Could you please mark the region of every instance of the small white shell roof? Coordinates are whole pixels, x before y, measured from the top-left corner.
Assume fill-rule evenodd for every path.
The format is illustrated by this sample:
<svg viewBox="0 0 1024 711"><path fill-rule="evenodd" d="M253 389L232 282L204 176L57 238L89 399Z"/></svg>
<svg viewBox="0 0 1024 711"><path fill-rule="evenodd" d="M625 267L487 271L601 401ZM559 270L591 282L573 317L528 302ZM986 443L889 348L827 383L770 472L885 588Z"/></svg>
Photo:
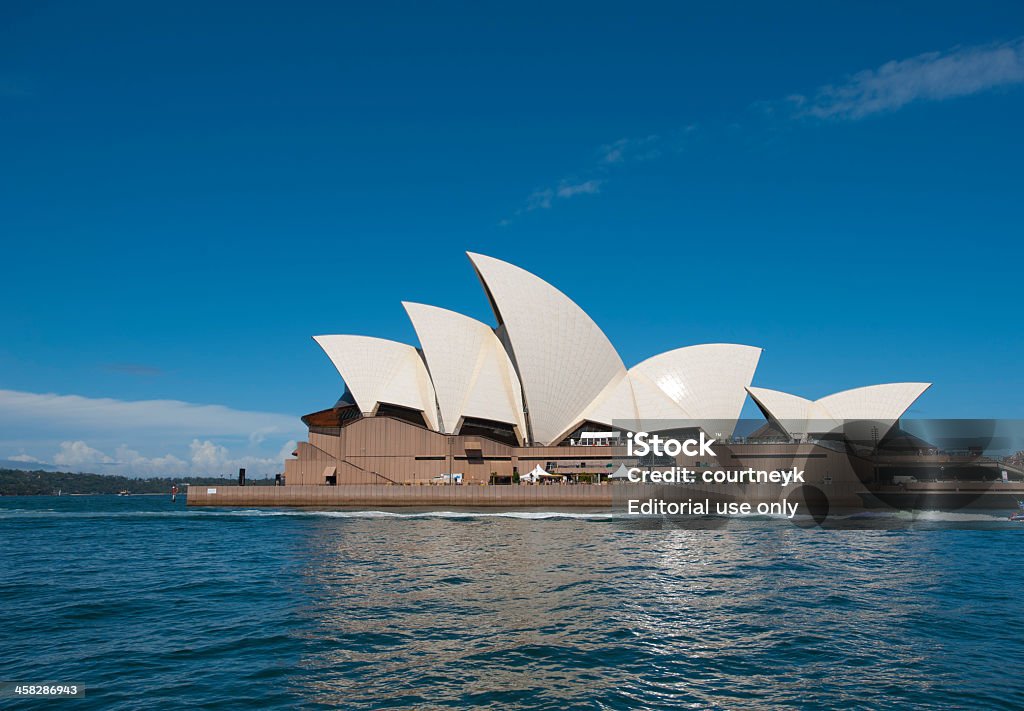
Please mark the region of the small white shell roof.
<svg viewBox="0 0 1024 711"><path fill-rule="evenodd" d="M499 323L504 325L529 411L533 439L543 444L557 443L560 437L575 424L577 417L593 403L609 384L624 374L625 368L618 354L603 332L583 310L564 294L540 278L516 266L494 258L472 253L468 254L490 297Z"/></svg>
<svg viewBox="0 0 1024 711"><path fill-rule="evenodd" d="M810 416L810 409L814 402L801 397L780 391L757 387L748 386L747 390L756 403L765 414L775 420L792 436L801 436L806 433L807 422Z"/></svg>
<svg viewBox="0 0 1024 711"><path fill-rule="evenodd" d="M817 400L815 404L820 413L836 420L897 420L930 387L931 383L908 382L872 385L840 392Z"/></svg>
<svg viewBox="0 0 1024 711"><path fill-rule="evenodd" d="M930 383L909 382L872 385L839 392L814 401L778 391L752 387L746 388L758 405L792 435L796 436L811 433L826 433L842 429L845 423L854 422L874 423L877 427L877 436L880 440L920 396L930 387Z"/></svg>
<svg viewBox="0 0 1024 711"><path fill-rule="evenodd" d="M380 338L346 335L322 335L313 337L331 360L364 414L374 414L381 403L403 406L422 411L428 426L437 431L438 423L435 393L422 358L416 349L406 344Z"/></svg>
<svg viewBox="0 0 1024 711"><path fill-rule="evenodd" d="M521 437L526 434L521 387L511 361L503 346L490 327L474 319L452 311L423 304L402 302L417 333L436 394L444 431L454 435L464 417L480 418L511 424L517 429Z"/></svg>

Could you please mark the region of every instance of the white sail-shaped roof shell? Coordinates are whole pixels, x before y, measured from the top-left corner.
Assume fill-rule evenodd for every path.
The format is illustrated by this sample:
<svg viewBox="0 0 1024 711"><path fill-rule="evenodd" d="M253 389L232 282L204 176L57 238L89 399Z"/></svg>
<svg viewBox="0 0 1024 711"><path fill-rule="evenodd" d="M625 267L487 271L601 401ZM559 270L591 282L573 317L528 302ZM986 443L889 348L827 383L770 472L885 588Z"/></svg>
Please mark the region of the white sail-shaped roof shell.
<svg viewBox="0 0 1024 711"><path fill-rule="evenodd" d="M748 387L747 390L756 403L765 415L775 421L790 436L801 440L807 433L808 420L813 402L801 397L780 391L757 387Z"/></svg>
<svg viewBox="0 0 1024 711"><path fill-rule="evenodd" d="M647 379L676 404L686 418L709 433L730 436L741 413L746 396L746 388L752 381L761 353L761 348L735 344L703 344L676 349L654 356L631 368L629 372L634 381ZM641 419L653 419L653 412L648 412L648 403L637 398Z"/></svg>
<svg viewBox="0 0 1024 711"><path fill-rule="evenodd" d="M752 387L747 388L754 400L792 436L799 437L805 434L821 434L843 430L853 439L882 438L930 385L930 383L909 382L873 385L840 392L812 401L782 392Z"/></svg>
<svg viewBox="0 0 1024 711"><path fill-rule="evenodd" d="M608 386L626 372L621 359L605 335L589 316L570 299L545 281L514 265L483 255L468 253L487 291L499 323L504 326L525 397L533 439L542 444L555 444Z"/></svg>
<svg viewBox="0 0 1024 711"><path fill-rule="evenodd" d="M816 414L826 415L836 420L896 420L930 387L930 383L907 382L873 385L840 392L820 399L815 402Z"/></svg>
<svg viewBox="0 0 1024 711"><path fill-rule="evenodd" d="M734 430L746 397L746 387L751 383L761 352L760 348L733 344L703 344L678 349L657 355L629 369L626 374L613 380L598 397L577 419L576 426L585 421L623 426L630 429L654 431L679 427L700 427L709 433L729 437Z"/></svg>
<svg viewBox="0 0 1024 711"><path fill-rule="evenodd" d="M628 372L624 371L615 377L584 411L575 417L573 423L562 435L564 437L585 422L617 426L627 429L637 429L634 423L640 419L632 382Z"/></svg>
<svg viewBox="0 0 1024 711"><path fill-rule="evenodd" d="M527 434L520 383L506 350L490 327L474 319L452 311L423 304L403 302L418 336L437 398L444 433L455 434L465 417L471 417L512 424L521 439Z"/></svg>
<svg viewBox="0 0 1024 711"><path fill-rule="evenodd" d="M332 361L362 412L367 415L374 414L382 403L408 407L422 412L428 426L436 431L439 425L434 389L422 358L416 349L406 344L380 338L345 335L323 335L313 337Z"/></svg>

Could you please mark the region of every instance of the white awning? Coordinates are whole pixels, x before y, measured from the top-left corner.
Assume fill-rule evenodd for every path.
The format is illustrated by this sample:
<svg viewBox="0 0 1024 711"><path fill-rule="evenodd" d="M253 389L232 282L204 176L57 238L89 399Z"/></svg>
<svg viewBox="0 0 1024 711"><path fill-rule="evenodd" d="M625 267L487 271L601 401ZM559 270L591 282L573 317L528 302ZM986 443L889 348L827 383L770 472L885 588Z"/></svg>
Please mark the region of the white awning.
<svg viewBox="0 0 1024 711"><path fill-rule="evenodd" d="M608 476L608 479L628 479L628 470L624 464L620 464L619 468L613 473Z"/></svg>

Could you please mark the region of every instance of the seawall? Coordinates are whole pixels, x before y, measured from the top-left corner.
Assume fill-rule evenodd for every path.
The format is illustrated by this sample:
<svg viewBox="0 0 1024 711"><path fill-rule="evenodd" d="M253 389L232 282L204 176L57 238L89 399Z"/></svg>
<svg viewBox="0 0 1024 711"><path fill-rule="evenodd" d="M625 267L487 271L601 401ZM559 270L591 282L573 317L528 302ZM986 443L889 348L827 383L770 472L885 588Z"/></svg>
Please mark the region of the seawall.
<svg viewBox="0 0 1024 711"><path fill-rule="evenodd" d="M260 486L189 486L186 503L190 506L242 506L265 507L310 506L436 507L441 506L470 507L575 507L606 508L612 505L612 487L588 485L516 486L459 486L455 485L421 486L366 485L356 484L333 486L286 486L282 487Z"/></svg>
<svg viewBox="0 0 1024 711"><path fill-rule="evenodd" d="M291 485L283 487L189 485L186 498L188 506L232 507L352 507L358 508L415 507L439 509L453 508L580 508L624 510L627 500L662 499L684 503L688 498L762 503L776 502L784 498L807 505L802 488L759 485L739 488L717 485L697 485L685 487L647 484L518 486L514 485L465 485L409 486L378 484L345 484L337 486ZM1024 487L1020 483L984 482L936 482L874 488L871 493L858 482L834 482L827 485L819 484L808 487L833 509L915 509L930 510L996 509L1017 510L1017 500L1024 499Z"/></svg>

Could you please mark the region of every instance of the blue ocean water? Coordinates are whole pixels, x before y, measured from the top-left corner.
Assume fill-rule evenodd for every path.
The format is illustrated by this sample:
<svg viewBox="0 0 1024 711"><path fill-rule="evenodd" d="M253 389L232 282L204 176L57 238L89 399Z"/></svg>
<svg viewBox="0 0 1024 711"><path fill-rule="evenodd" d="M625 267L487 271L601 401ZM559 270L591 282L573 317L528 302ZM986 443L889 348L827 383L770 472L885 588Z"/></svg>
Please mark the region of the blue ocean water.
<svg viewBox="0 0 1024 711"><path fill-rule="evenodd" d="M46 703L75 709L220 708L584 708L1020 708L1024 620L1019 593L1024 528L985 514L929 514L889 530L822 531L777 520L735 520L716 530L687 530L601 514L416 514L250 510L189 510L165 497L21 497L0 499L0 681L83 683L87 698ZM41 701L4 702L9 708L36 708Z"/></svg>

